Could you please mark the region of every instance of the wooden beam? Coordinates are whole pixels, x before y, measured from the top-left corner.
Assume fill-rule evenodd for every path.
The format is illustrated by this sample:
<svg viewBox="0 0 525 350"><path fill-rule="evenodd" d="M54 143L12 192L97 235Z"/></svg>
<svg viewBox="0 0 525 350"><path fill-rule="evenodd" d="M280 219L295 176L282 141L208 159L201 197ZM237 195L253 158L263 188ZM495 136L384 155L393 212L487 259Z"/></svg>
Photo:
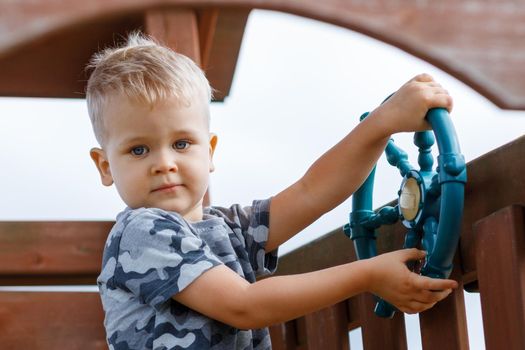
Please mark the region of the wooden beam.
<svg viewBox="0 0 525 350"><path fill-rule="evenodd" d="M283 323L274 325L269 327L271 341L273 350L296 350L296 338L295 321L291 321Z"/></svg>
<svg viewBox="0 0 525 350"><path fill-rule="evenodd" d="M478 279L482 310L486 349L492 350L501 349L517 350L525 348L525 276L525 208L521 206L509 206L491 215L477 223L474 229L478 237L477 242L478 246L477 253Z"/></svg>
<svg viewBox="0 0 525 350"><path fill-rule="evenodd" d="M341 228L329 232L329 233L293 251L288 253L280 258L277 274L282 275L309 272L357 260L352 241L345 236Z"/></svg>
<svg viewBox="0 0 525 350"><path fill-rule="evenodd" d="M92 54L107 46L113 46L115 42L121 42L129 28L139 28L143 22L142 17L135 14L127 14L118 18L106 17L99 18L95 21L90 21L75 23L60 31L40 32L23 45L21 44L15 49L5 52L0 51L0 96L85 98L85 87L88 77L85 68ZM3 14L0 2L0 29ZM35 19L32 23L37 23L39 19ZM16 37L14 32L11 36Z"/></svg>
<svg viewBox="0 0 525 350"><path fill-rule="evenodd" d="M376 298L372 295L368 293L363 293L358 296L359 304L359 310L363 344L363 348L369 350L381 350L385 349L400 350L407 350L407 343L404 316L402 312L397 312L392 319L381 318L375 315L373 311L376 304Z"/></svg>
<svg viewBox="0 0 525 350"><path fill-rule="evenodd" d="M196 11L191 9L179 8L174 9L170 8L164 8L148 10L145 14L145 32L150 35L175 51L191 58L197 65L201 66L201 58L199 36L198 24Z"/></svg>
<svg viewBox="0 0 525 350"><path fill-rule="evenodd" d="M346 303L342 302L332 306L304 316L306 332L305 337L306 350L324 350L328 349L339 350L349 350L348 325L348 321Z"/></svg>
<svg viewBox="0 0 525 350"><path fill-rule="evenodd" d="M213 42L215 36L219 11L217 8L212 8L198 11L197 10L198 18L199 35L201 58L201 66L204 68L208 67L210 59Z"/></svg>
<svg viewBox="0 0 525 350"><path fill-rule="evenodd" d="M60 284L69 283L76 284L80 281L90 281L93 285L99 273L102 260L102 251L108 234L114 222L80 222L0 222L0 284L6 285L33 284ZM51 283L44 283L47 279ZM64 283L58 283L63 279Z"/></svg>
<svg viewBox="0 0 525 350"><path fill-rule="evenodd" d="M214 96L214 101L223 101L229 95L233 80L246 24L251 9L223 8L206 16L202 16L202 22L201 33L206 39L201 45L205 50L203 53L203 67L215 91ZM215 24L215 28L211 31L212 24Z"/></svg>
<svg viewBox="0 0 525 350"><path fill-rule="evenodd" d="M460 254L464 276L468 276L470 280L476 280L476 244L477 236L473 230L474 223L501 209L513 204L525 205L525 159L523 155L525 151L525 135L469 162L467 168L468 178L465 190L465 201L460 244ZM465 283L470 282L465 279Z"/></svg>
<svg viewBox="0 0 525 350"><path fill-rule="evenodd" d="M103 323L104 318L99 293L33 292L0 292L0 336L2 349L29 349L40 350L57 349L80 350L102 350L107 348Z"/></svg>
<svg viewBox="0 0 525 350"><path fill-rule="evenodd" d="M469 345L463 287L460 264L457 263L450 277L451 278L458 281L459 285L449 296L437 304L432 308L424 312L419 314L422 345L423 349L428 350L439 350L443 349L452 350L469 350Z"/></svg>
<svg viewBox="0 0 525 350"><path fill-rule="evenodd" d="M438 2L371 0L364 2L360 0L191 0L138 1L134 0L97 0L85 1L71 0L49 1L45 0L25 1L0 0L0 75L9 70L1 70L4 65L13 68L23 56L32 63L37 62L43 69L33 69L25 63L9 81L15 88L0 84L0 95L76 97L84 90L82 84L73 90L86 62L77 62L68 73L58 73L78 52L88 49L92 53L98 49L90 46L94 38L101 44L107 43L95 37L98 31L103 31L105 36L115 33L119 35L140 28L141 24L127 26L116 33L98 24L108 21L121 20L143 14L154 8L191 8L199 11L218 10L216 35L226 41L231 37L220 34L221 28L235 36L232 48L239 45L238 35L244 30L242 14L231 22L228 15L224 16L225 24L221 24L221 12L249 12L253 7L287 12L331 23L359 32L400 48L435 65L467 84L502 108L515 109L525 109L525 53L525 41L523 37L523 24L525 20L525 3L513 0L504 0L489 2L482 0L463 1L443 0ZM64 43L57 47L53 41L46 47L57 55L33 50L32 46L45 38L65 36L76 39L68 44ZM215 88L219 90L218 100L228 93L233 72L231 68L226 81L212 81ZM208 67L218 71L209 73L220 77L224 67L219 66L223 57L214 55L212 46ZM50 69L50 74L56 77L55 82L47 80L48 88L43 90L37 82ZM63 33L91 23L75 36ZM227 62L230 66L237 59L227 55ZM52 65L43 61L52 58L58 64ZM225 46L217 41L217 50ZM207 28L214 27L210 21ZM25 76L24 71L32 72Z"/></svg>

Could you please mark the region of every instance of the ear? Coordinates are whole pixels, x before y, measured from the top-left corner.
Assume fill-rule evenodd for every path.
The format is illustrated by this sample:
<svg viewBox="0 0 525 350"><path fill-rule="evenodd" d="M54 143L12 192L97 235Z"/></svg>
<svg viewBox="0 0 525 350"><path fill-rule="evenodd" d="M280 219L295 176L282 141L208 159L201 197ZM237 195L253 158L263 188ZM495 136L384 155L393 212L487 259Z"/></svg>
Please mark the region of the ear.
<svg viewBox="0 0 525 350"><path fill-rule="evenodd" d="M90 155L96 166L99 172L101 179L102 184L106 186L111 186L113 183L109 162L106 155L104 150L99 148L92 148L90 151Z"/></svg>
<svg viewBox="0 0 525 350"><path fill-rule="evenodd" d="M218 139L217 135L210 133L209 145L210 167L209 171L212 172L215 170L215 167L213 163L213 157L217 143Z"/></svg>

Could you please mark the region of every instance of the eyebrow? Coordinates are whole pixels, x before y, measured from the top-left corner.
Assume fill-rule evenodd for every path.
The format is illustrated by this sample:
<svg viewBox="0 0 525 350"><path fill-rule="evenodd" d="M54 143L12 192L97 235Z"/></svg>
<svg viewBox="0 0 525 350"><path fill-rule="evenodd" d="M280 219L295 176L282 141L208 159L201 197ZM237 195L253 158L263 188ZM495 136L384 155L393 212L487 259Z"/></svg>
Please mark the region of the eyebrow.
<svg viewBox="0 0 525 350"><path fill-rule="evenodd" d="M144 141L148 138L144 137L139 137L141 136L137 137L133 137L127 138L118 143L118 147L119 149L123 149L128 147L134 144L139 144L144 143Z"/></svg>
<svg viewBox="0 0 525 350"><path fill-rule="evenodd" d="M120 142L119 141L118 147L121 148L125 148L133 144L139 144L147 142L150 138L151 137L145 136L131 136L133 137L126 138ZM186 137L195 135L199 133L199 129L181 129L172 134L177 137Z"/></svg>

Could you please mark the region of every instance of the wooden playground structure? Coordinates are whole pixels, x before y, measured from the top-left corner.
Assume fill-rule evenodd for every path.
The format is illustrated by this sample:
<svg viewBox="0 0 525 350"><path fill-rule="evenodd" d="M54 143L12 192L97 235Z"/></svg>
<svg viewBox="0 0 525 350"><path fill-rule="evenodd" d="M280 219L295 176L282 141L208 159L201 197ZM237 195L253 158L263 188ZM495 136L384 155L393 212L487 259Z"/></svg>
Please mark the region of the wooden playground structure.
<svg viewBox="0 0 525 350"><path fill-rule="evenodd" d="M192 58L203 67L213 87L218 90L216 101L223 101L229 94L246 23L251 10L256 8L281 11L320 20L360 32L398 47L433 64L462 81L503 109L525 110L525 3L508 0L437 1L336 0L92 0L0 0L0 96L82 98L87 76L83 69L92 54L132 30L140 29ZM443 302L419 316L423 349L469 349L463 290L480 293L486 349L525 349L525 175L525 135L517 139L474 160L469 163L461 238L452 277L462 286ZM113 222L75 221L51 222L0 222L0 286L94 285L99 272L103 246ZM0 292L0 349L107 349L103 325L103 313L98 292ZM407 349L404 318L400 312L391 320L377 318L372 312L374 301L371 295L359 295L332 307L270 328L274 349L349 349L348 331L361 327L364 349ZM280 259L278 274L302 273L356 260L352 242L338 229ZM378 252L400 249L406 228L398 224L381 228L378 240Z"/></svg>

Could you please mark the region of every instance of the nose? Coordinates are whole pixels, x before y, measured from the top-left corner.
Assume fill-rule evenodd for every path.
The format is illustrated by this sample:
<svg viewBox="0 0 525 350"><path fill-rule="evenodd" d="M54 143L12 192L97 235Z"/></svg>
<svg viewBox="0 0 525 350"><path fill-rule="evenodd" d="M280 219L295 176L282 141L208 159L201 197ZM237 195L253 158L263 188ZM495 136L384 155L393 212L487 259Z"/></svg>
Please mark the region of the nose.
<svg viewBox="0 0 525 350"><path fill-rule="evenodd" d="M152 174L163 174L171 172L177 172L178 170L176 159L172 153L173 152L163 151L158 153L156 157L154 157L154 161L151 170Z"/></svg>

